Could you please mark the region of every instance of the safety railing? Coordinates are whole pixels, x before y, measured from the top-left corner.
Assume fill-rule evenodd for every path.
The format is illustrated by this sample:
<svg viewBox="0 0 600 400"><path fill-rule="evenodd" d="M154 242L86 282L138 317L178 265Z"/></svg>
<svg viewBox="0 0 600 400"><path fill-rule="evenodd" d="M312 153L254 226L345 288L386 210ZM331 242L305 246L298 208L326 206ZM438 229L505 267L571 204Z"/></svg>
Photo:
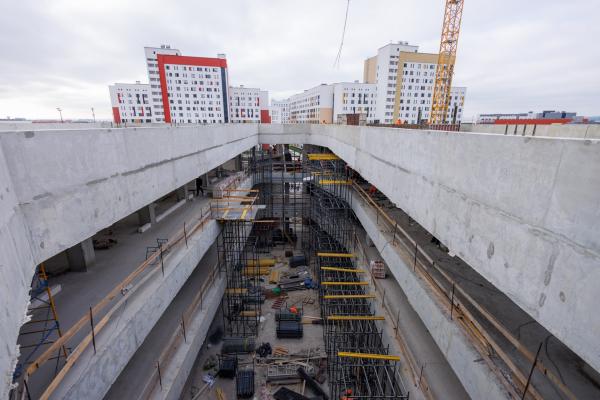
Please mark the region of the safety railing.
<svg viewBox="0 0 600 400"><path fill-rule="evenodd" d="M157 358L155 362L150 368L153 368L151 376L147 380L137 399L147 399L158 386L162 391L163 385L163 372L169 367L175 353L182 343L187 343L188 338L186 329L195 316L198 310L202 311L204 306L203 301L206 293L212 289L216 279L220 274L217 261L212 267L206 280L202 285L200 289L184 312L182 313L178 328L174 330L159 356Z"/></svg>
<svg viewBox="0 0 600 400"><path fill-rule="evenodd" d="M569 399L577 399L571 391L554 372L546 368L538 356L530 351L506 328L474 299L432 259L418 243L399 225L397 221L388 215L362 187L354 182L353 187L355 192L364 203L369 205L376 212L376 223L387 228L387 232L391 237L391 244L402 248L412 260L413 272L421 277L437 294L438 299L446 299L449 310L449 318L462 326L471 338L472 342L492 369L496 370L489 356L489 346L498 355L511 371L515 379L509 382L504 375L501 375L507 389L517 398L524 398L528 395L535 399L542 399L541 395L531 384L532 372L536 369L561 391L564 396ZM523 373L513 360L474 316L468 308L474 309L504 337L532 366L528 377Z"/></svg>
<svg viewBox="0 0 600 400"><path fill-rule="evenodd" d="M99 302L94 306L58 339L53 343L34 361L26 369L20 398L31 398L28 387L28 383L33 375L46 363L53 358L54 354L63 346L74 349L67 357L64 364L39 398L45 400L51 396L72 368L90 345L94 346L94 355L96 350L95 345L97 335L102 331L135 291L151 279L157 279L159 269L164 274L164 262L172 250L188 247L188 239L197 232L204 230L204 226L210 219L210 209L207 205L201 208L200 215L191 227L184 222L182 229L177 232L167 241L160 241L157 251L148 254L146 259L139 266L117 285ZM73 342L82 334L86 335L78 342ZM152 268L159 264L161 268Z"/></svg>

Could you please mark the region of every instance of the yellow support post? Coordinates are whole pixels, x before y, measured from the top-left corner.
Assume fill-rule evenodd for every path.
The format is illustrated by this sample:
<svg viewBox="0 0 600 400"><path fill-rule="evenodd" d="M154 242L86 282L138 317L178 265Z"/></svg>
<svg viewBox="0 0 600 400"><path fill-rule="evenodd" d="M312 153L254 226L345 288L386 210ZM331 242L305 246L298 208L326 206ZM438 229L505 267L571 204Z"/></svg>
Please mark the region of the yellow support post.
<svg viewBox="0 0 600 400"><path fill-rule="evenodd" d="M369 285L369 282L364 281L358 282L354 282L340 281L336 282L332 281L324 281L326 282L321 282L321 285L326 286L346 285L347 286L356 285L360 285L364 286L365 285Z"/></svg>
<svg viewBox="0 0 600 400"><path fill-rule="evenodd" d="M351 321L355 320L374 321L381 321L385 320L385 317L381 316L371 316L367 315L361 316L352 315L354 316L334 315L330 315L332 316L327 316L327 320L334 321Z"/></svg>
<svg viewBox="0 0 600 400"><path fill-rule="evenodd" d="M365 273L365 270L359 269L344 268L334 267L329 267L325 266L320 268L321 270L330 271L342 272L357 273Z"/></svg>
<svg viewBox="0 0 600 400"><path fill-rule="evenodd" d="M341 357L357 358L364 359L374 359L383 360L396 361L400 361L400 356L394 356L382 354L363 353L345 352L338 352L338 356Z"/></svg>
<svg viewBox="0 0 600 400"><path fill-rule="evenodd" d="M352 184L352 181L350 180L322 180L318 183L323 184L333 184L348 185Z"/></svg>
<svg viewBox="0 0 600 400"><path fill-rule="evenodd" d="M319 257L329 257L348 258L354 258L355 255L352 253L332 253L322 252L318 252L317 255Z"/></svg>
<svg viewBox="0 0 600 400"><path fill-rule="evenodd" d="M273 259L271 259L263 258L258 260L258 265L256 265L257 263L253 260L249 260L247 263L247 267L256 267L254 266L267 267L274 266L277 260Z"/></svg>
<svg viewBox="0 0 600 400"><path fill-rule="evenodd" d="M312 161L320 161L337 160L340 158L339 157L332 153L309 153L311 154L307 154L308 159Z"/></svg>
<svg viewBox="0 0 600 400"><path fill-rule="evenodd" d="M370 294L366 294L364 295L324 295L323 298L327 300L334 299L371 299L377 297L374 295Z"/></svg>

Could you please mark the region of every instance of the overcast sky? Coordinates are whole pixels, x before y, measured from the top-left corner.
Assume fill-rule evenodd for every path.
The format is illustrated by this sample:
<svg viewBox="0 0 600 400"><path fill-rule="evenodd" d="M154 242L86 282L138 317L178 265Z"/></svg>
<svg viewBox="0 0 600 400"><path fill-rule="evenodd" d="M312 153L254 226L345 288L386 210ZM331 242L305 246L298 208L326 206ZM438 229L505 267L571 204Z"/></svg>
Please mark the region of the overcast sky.
<svg viewBox="0 0 600 400"><path fill-rule="evenodd" d="M143 47L169 44L186 55L215 57L217 53L227 53L230 83L268 89L272 98L282 98L319 84L362 79L363 60L391 41L405 41L419 46L422 52L438 52L444 0L351 0L347 31L339 67L333 65L341 39L346 0L214 0L210 1L56 0L0 0L0 117L58 118L56 107L62 107L64 118L91 118L90 108L94 107L98 118L110 119L111 113L107 85L116 82L147 81ZM515 112L546 109L572 110L584 115L600 115L600 0L595 0L466 0L453 84L467 87L465 113L466 121L480 112Z"/></svg>

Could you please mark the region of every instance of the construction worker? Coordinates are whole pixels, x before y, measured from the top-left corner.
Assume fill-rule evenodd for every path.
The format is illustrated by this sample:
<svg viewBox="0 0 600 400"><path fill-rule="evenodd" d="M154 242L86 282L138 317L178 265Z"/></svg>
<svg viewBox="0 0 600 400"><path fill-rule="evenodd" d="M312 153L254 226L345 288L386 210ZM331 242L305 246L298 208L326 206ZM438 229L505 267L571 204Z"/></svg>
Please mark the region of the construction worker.
<svg viewBox="0 0 600 400"><path fill-rule="evenodd" d="M201 194L202 192L202 196L204 196L204 191L202 186L203 182L201 177L197 177L199 178L196 178L196 197L198 197L200 192Z"/></svg>

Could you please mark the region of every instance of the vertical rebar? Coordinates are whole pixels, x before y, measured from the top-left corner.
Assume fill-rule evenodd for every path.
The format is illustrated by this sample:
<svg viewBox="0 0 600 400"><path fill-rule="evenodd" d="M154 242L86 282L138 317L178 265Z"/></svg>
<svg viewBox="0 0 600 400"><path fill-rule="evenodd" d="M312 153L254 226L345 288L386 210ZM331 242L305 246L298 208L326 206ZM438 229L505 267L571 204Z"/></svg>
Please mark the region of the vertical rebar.
<svg viewBox="0 0 600 400"><path fill-rule="evenodd" d="M27 379L24 379L24 386L26 395L28 400L32 400L32 398L29 389L27 381Z"/></svg>
<svg viewBox="0 0 600 400"><path fill-rule="evenodd" d="M184 221L183 229L184 233L185 242L186 246L187 249L188 247L187 235L186 228L186 222Z"/></svg>
<svg viewBox="0 0 600 400"><path fill-rule="evenodd" d="M541 350L543 343L544 342L540 342L540 343L537 350L536 355L532 364L524 390L522 395L521 400L524 400L528 390L531 380L534 371L538 360L539 354Z"/></svg>
<svg viewBox="0 0 600 400"><path fill-rule="evenodd" d="M450 318L452 321L453 317L454 301L455 286L454 282L452 285L452 289L450 305Z"/></svg>
<svg viewBox="0 0 600 400"><path fill-rule="evenodd" d="M164 277L164 268L163 251L163 246L161 243L160 248L160 253L161 269L163 277Z"/></svg>
<svg viewBox="0 0 600 400"><path fill-rule="evenodd" d="M417 255L418 247L418 245L415 241L415 245L414 260L413 271L416 272Z"/></svg>
<svg viewBox="0 0 600 400"><path fill-rule="evenodd" d="M92 336L92 341L94 350L94 354L96 354L96 350L95 333L93 317L92 311L92 307L90 305L89 310L90 322L91 326Z"/></svg>
<svg viewBox="0 0 600 400"><path fill-rule="evenodd" d="M157 359L156 365L158 374L159 382L162 391L162 378L161 374L160 365L159 361Z"/></svg>
<svg viewBox="0 0 600 400"><path fill-rule="evenodd" d="M181 323L183 336L184 338L184 342L187 342L186 332L184 316L182 313L181 319Z"/></svg>

